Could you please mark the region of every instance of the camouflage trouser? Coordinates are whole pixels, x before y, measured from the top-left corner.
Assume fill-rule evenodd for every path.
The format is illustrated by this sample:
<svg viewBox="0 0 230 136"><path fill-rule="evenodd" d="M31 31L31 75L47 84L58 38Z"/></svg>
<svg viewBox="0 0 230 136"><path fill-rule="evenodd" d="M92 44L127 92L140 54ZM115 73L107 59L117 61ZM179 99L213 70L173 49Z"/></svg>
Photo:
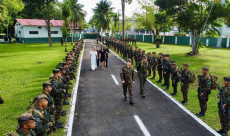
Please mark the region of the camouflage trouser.
<svg viewBox="0 0 230 136"><path fill-rule="evenodd" d="M132 83L127 83L129 84L122 84L123 89L123 93L126 97L127 93L127 88L129 92L129 98L132 99L133 95L132 93L133 85Z"/></svg>
<svg viewBox="0 0 230 136"><path fill-rule="evenodd" d="M58 125L59 120L61 116L63 103L64 98L63 100L56 102L54 100L54 105L56 110L55 119L55 125Z"/></svg>
<svg viewBox="0 0 230 136"><path fill-rule="evenodd" d="M156 74L156 66L153 66L152 68L153 74L153 78L155 78Z"/></svg>
<svg viewBox="0 0 230 136"><path fill-rule="evenodd" d="M208 95L207 97L208 94L203 95L202 97L198 94L199 103L200 105L202 115L203 113L204 115L207 109L207 99Z"/></svg>
<svg viewBox="0 0 230 136"><path fill-rule="evenodd" d="M165 76L164 74L165 80L165 84L168 89L169 87L170 74L169 72L166 72Z"/></svg>
<svg viewBox="0 0 230 136"><path fill-rule="evenodd" d="M187 102L188 98L187 99L188 95L187 97L188 94L189 84L184 84L182 88L181 87L181 91L183 95L183 100Z"/></svg>
<svg viewBox="0 0 230 136"><path fill-rule="evenodd" d="M151 75L151 66L148 67L148 73L149 71L148 75Z"/></svg>
<svg viewBox="0 0 230 136"><path fill-rule="evenodd" d="M145 75L141 74L139 74L140 90L140 93L142 94L146 94L144 92L144 87L146 80L147 77Z"/></svg>
<svg viewBox="0 0 230 136"><path fill-rule="evenodd" d="M220 107L222 105L218 104L219 110L219 116L222 129L223 129L227 132L229 129L228 113L228 109L227 111L226 109L223 115L222 111Z"/></svg>
<svg viewBox="0 0 230 136"><path fill-rule="evenodd" d="M177 93L177 86L178 86L178 82L176 81L174 83L172 83L172 87L173 87L173 92L175 94ZM173 81L172 81L173 82Z"/></svg>
<svg viewBox="0 0 230 136"><path fill-rule="evenodd" d="M161 68L158 68L159 81L162 81L162 73L163 75L162 71L163 72Z"/></svg>
<svg viewBox="0 0 230 136"><path fill-rule="evenodd" d="M137 57L134 57L135 62L136 64L136 68L137 66L137 62L138 64Z"/></svg>

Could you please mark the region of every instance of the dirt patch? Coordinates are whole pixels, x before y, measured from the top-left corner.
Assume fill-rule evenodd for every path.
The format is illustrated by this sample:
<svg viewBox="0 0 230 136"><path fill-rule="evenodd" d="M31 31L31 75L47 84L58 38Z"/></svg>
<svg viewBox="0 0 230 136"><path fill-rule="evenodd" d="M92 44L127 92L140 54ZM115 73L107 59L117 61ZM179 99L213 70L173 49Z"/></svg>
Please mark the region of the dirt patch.
<svg viewBox="0 0 230 136"><path fill-rule="evenodd" d="M35 62L36 64L40 64L44 62Z"/></svg>

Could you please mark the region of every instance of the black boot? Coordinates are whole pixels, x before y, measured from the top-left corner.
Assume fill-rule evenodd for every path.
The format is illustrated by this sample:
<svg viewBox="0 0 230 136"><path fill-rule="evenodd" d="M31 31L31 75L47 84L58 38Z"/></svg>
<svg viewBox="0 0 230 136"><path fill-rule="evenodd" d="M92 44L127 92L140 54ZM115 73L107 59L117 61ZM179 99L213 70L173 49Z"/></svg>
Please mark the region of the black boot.
<svg viewBox="0 0 230 136"><path fill-rule="evenodd" d="M161 86L167 86L165 84L161 84Z"/></svg>
<svg viewBox="0 0 230 136"><path fill-rule="evenodd" d="M125 94L124 101L127 101L127 96Z"/></svg>
<svg viewBox="0 0 230 136"><path fill-rule="evenodd" d="M71 97L71 94L68 94L68 97Z"/></svg>
<svg viewBox="0 0 230 136"><path fill-rule="evenodd" d="M176 96L176 93L171 93L172 96Z"/></svg>
<svg viewBox="0 0 230 136"><path fill-rule="evenodd" d="M225 131L222 129L220 130L215 131L220 134L221 134Z"/></svg>
<svg viewBox="0 0 230 136"><path fill-rule="evenodd" d="M151 76L151 74L150 74L146 76Z"/></svg>
<svg viewBox="0 0 230 136"><path fill-rule="evenodd" d="M69 102L64 101L63 104L64 105L69 105Z"/></svg>
<svg viewBox="0 0 230 136"><path fill-rule="evenodd" d="M133 105L134 104L131 98L130 100L130 105Z"/></svg>
<svg viewBox="0 0 230 136"><path fill-rule="evenodd" d="M60 129L64 128L64 127L60 125L58 125L54 126L58 129Z"/></svg>
<svg viewBox="0 0 230 136"><path fill-rule="evenodd" d="M158 83L162 83L162 81L160 80L158 81L156 82Z"/></svg>
<svg viewBox="0 0 230 136"><path fill-rule="evenodd" d="M204 114L200 112L195 114L200 117L202 117L206 115Z"/></svg>
<svg viewBox="0 0 230 136"><path fill-rule="evenodd" d="M64 122L59 122L58 125L60 125L64 124Z"/></svg>
<svg viewBox="0 0 230 136"><path fill-rule="evenodd" d="M153 77L149 79L155 80L155 77Z"/></svg>
<svg viewBox="0 0 230 136"><path fill-rule="evenodd" d="M61 112L61 116L65 116L67 114L63 112L62 114Z"/></svg>

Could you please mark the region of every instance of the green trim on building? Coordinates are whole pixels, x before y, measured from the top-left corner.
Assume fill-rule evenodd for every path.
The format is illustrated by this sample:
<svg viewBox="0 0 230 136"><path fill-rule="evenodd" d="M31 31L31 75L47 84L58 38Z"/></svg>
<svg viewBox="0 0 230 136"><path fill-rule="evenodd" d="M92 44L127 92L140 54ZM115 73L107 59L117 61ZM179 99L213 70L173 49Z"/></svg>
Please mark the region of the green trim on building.
<svg viewBox="0 0 230 136"><path fill-rule="evenodd" d="M189 45L190 41L190 37L181 36L177 36L177 44L182 45Z"/></svg>
<svg viewBox="0 0 230 136"><path fill-rule="evenodd" d="M207 46L211 47L215 47L217 44L217 38L212 37L210 38L209 39L209 45Z"/></svg>
<svg viewBox="0 0 230 136"><path fill-rule="evenodd" d="M164 43L169 44L175 44L175 36L165 36ZM162 38L163 40L163 37Z"/></svg>
<svg viewBox="0 0 230 136"><path fill-rule="evenodd" d="M143 35L136 35L136 40L139 41L143 42Z"/></svg>
<svg viewBox="0 0 230 136"><path fill-rule="evenodd" d="M144 35L144 42L148 42L152 43L152 35Z"/></svg>

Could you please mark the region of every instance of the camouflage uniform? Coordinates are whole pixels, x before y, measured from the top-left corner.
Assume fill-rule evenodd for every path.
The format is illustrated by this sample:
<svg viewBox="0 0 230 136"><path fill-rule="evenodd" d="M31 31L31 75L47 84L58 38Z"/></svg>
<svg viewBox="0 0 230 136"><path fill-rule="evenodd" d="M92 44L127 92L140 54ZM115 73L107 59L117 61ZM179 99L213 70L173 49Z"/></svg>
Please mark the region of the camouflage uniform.
<svg viewBox="0 0 230 136"><path fill-rule="evenodd" d="M173 93L176 94L177 94L177 88L179 80L179 67L178 69L177 65L175 69L172 69L172 73L173 73L171 78L172 80ZM172 76L174 78L174 82L172 78Z"/></svg>
<svg viewBox="0 0 230 136"><path fill-rule="evenodd" d="M201 88L201 93L203 93L203 94L202 98L199 94L198 97L199 101L201 110L201 113L204 115L207 109L207 106L208 96L210 92L211 86L211 76L210 78L209 74L205 75L202 75L200 80ZM198 87L198 93L199 91L200 87L199 89Z"/></svg>
<svg viewBox="0 0 230 136"><path fill-rule="evenodd" d="M170 88L169 87L170 71L171 63L171 61L169 60L165 60L164 63L164 67L163 65L164 70L163 71L167 73L163 73L165 78L165 81L166 89Z"/></svg>
<svg viewBox="0 0 230 136"><path fill-rule="evenodd" d="M191 76L191 74L190 70L183 70L182 73L182 78L181 76L183 85L181 88L181 91L183 95L183 101L186 102L187 102L188 98L187 99L188 95L187 97L188 94L189 84Z"/></svg>
<svg viewBox="0 0 230 136"><path fill-rule="evenodd" d="M138 60L137 62L137 59L138 51L136 49L134 52L134 59L137 67Z"/></svg>
<svg viewBox="0 0 230 136"><path fill-rule="evenodd" d="M64 91L63 93L64 86L62 85L62 81L60 77L59 79L53 78L51 82L52 86L52 94L54 94L53 98L54 102L55 110L56 108L55 121L55 125L58 125L59 120L61 115L62 109L64 98Z"/></svg>
<svg viewBox="0 0 230 136"><path fill-rule="evenodd" d="M148 66L148 76L151 76L151 56L147 56ZM151 53L150 52L150 54L151 54Z"/></svg>
<svg viewBox="0 0 230 136"><path fill-rule="evenodd" d="M138 75L140 83L140 94L143 96L145 96L144 90L144 86L146 81L147 76L148 62L144 63L143 60L141 62L140 60L137 66L138 74Z"/></svg>
<svg viewBox="0 0 230 136"><path fill-rule="evenodd" d="M157 62L157 57L155 56L154 58L154 55L151 59L152 67L153 74L153 78L155 78L156 74L156 70Z"/></svg>
<svg viewBox="0 0 230 136"><path fill-rule="evenodd" d="M17 129L16 131L19 136L36 136L36 133L32 130L31 129L29 133L26 133L20 129ZM10 134L9 136L11 136Z"/></svg>
<svg viewBox="0 0 230 136"><path fill-rule="evenodd" d="M159 57L157 61L158 66L157 67L159 77L159 81L157 82L161 83L162 79L162 64L163 58L161 57Z"/></svg>
<svg viewBox="0 0 230 136"><path fill-rule="evenodd" d="M138 51L137 58L137 65L139 62L140 61L142 60L142 55L140 51Z"/></svg>
<svg viewBox="0 0 230 136"><path fill-rule="evenodd" d="M129 69L127 66L124 66L121 71L120 73L120 77L122 81L124 81L126 82L122 84L123 89L123 93L126 97L127 93L127 87L129 91L129 97L131 100L133 96L132 91L133 83L135 80L135 74L134 69L131 65Z"/></svg>

